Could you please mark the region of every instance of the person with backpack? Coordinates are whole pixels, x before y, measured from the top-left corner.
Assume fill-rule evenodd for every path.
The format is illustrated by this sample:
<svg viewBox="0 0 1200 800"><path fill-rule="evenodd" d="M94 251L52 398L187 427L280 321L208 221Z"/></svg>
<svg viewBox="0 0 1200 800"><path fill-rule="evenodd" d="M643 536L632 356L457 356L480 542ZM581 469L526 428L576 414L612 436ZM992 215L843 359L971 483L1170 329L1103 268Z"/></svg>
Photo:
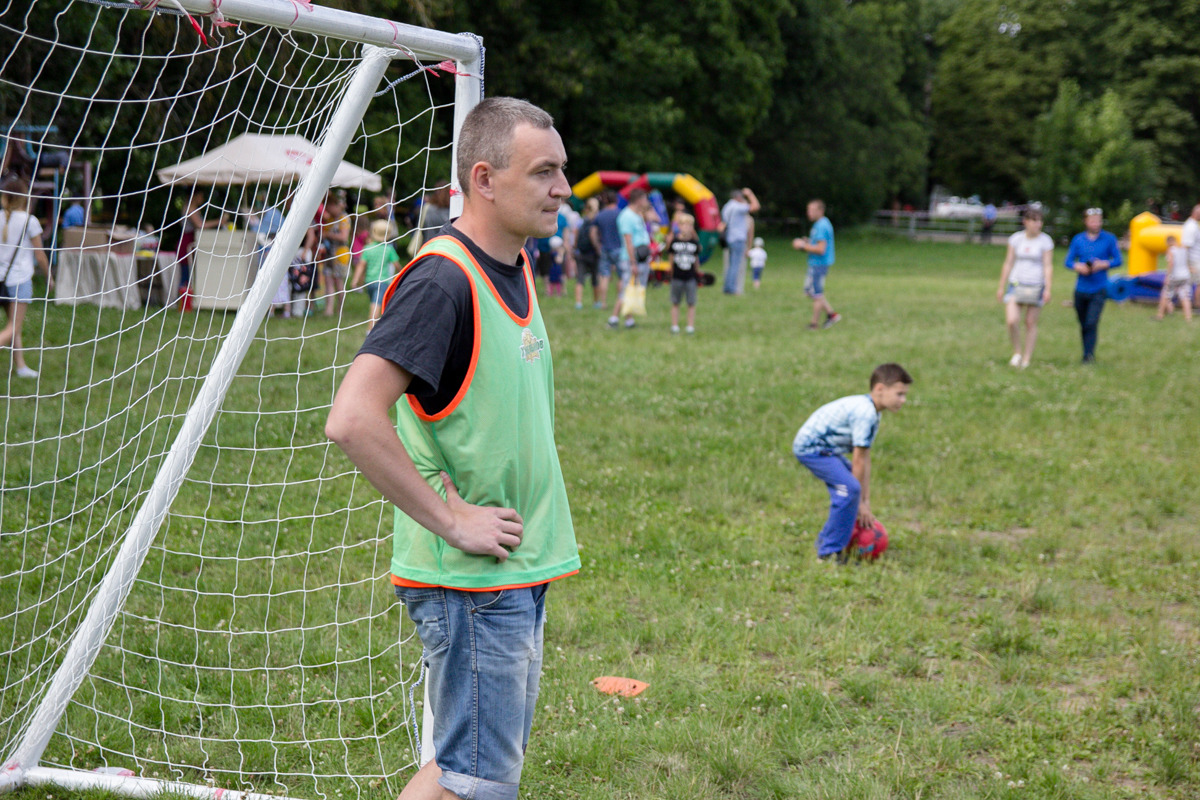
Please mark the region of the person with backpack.
<svg viewBox="0 0 1200 800"><path fill-rule="evenodd" d="M603 294L598 279L598 272L600 249L599 229L596 222L596 218L599 212L599 201L595 196L586 201L583 213L583 221L577 231L575 239L576 273L575 307L578 311L583 308L583 299L584 285L590 277L594 297L593 308L604 308Z"/></svg>

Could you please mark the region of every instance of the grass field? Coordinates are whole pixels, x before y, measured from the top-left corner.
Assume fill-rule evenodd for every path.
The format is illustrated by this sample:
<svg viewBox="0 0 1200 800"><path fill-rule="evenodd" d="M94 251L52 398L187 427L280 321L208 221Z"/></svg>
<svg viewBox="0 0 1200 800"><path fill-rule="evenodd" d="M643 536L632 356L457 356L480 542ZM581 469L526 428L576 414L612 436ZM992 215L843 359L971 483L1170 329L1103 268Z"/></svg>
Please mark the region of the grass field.
<svg viewBox="0 0 1200 800"><path fill-rule="evenodd" d="M846 321L829 330L807 332L802 263L782 239L771 239L764 288L735 299L702 289L695 337L668 335L666 289L648 291L649 316L633 331L608 331L601 311L575 311L569 298L542 298L556 363L558 442L582 551L583 572L554 586L548 601L546 665L522 796L593 799L828 798L1200 798L1200 548L1196 536L1200 483L1195 454L1200 435L1200 321L1188 329L1178 316L1156 324L1148 307L1108 305L1102 321L1097 366L1082 367L1068 272L1059 269L1032 366L1014 371L994 288L1003 250L969 245L926 244L844 235L827 290ZM796 429L820 403L867 390L867 375L882 361L899 361L916 377L905 409L885 416L873 453L872 506L891 533L891 548L881 563L835 568L816 564L813 539L828 509L825 488L795 463L789 448ZM604 674L637 678L651 685L639 698L618 700L596 693L589 681ZM350 345L328 336L304 351L309 360ZM31 788L14 795L24 800L62 795Z"/></svg>

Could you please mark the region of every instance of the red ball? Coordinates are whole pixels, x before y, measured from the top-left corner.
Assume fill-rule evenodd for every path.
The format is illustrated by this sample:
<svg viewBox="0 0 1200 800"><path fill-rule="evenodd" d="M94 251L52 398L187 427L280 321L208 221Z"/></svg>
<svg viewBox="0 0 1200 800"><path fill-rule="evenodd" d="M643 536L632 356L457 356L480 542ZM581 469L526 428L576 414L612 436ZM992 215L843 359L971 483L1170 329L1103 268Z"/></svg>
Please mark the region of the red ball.
<svg viewBox="0 0 1200 800"><path fill-rule="evenodd" d="M887 532L882 523L877 520L870 526L864 526L856 520L851 539L852 551L858 558L866 560L877 560L888 547L888 537Z"/></svg>

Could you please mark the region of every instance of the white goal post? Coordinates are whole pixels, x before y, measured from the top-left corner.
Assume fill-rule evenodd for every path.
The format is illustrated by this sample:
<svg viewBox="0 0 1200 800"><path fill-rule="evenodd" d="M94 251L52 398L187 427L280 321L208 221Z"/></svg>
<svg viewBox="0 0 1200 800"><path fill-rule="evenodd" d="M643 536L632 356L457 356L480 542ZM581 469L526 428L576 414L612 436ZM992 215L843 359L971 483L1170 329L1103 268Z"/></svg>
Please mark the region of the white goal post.
<svg viewBox="0 0 1200 800"><path fill-rule="evenodd" d="M322 425L334 388L366 331L366 298L344 286L351 236L392 215L388 241L402 252L412 228L398 214L435 190L450 191L452 214L460 206L452 157L463 117L482 97L483 47L477 36L444 33L288 0L168 0L140 4L91 0L0 2L0 31L16 45L0 59L0 129L7 167L26 162L30 186L21 200L42 223L59 284L39 286L23 326L26 352L41 374L0 383L5 456L0 481L0 790L47 783L139 795L349 797L391 794L416 762L420 646L404 628L387 584L392 512L323 437ZM252 162L240 178L159 181L161 170L244 135L306 136L314 150L288 154L301 165L287 178ZM184 263L193 283L229 269L246 278L211 308L187 309L191 292L173 293ZM348 163L379 182L348 180L348 212L326 197ZM85 207L83 231L58 228L60 212L75 203ZM297 288L292 273L309 264L321 287ZM373 209L374 196L395 186L394 202Z"/></svg>

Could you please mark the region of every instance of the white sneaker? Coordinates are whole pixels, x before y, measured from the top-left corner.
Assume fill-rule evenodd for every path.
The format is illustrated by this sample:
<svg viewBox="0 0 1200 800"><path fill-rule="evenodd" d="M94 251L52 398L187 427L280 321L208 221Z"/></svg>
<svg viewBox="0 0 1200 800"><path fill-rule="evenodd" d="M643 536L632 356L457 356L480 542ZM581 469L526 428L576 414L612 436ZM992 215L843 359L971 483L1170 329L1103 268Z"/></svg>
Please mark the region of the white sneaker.
<svg viewBox="0 0 1200 800"><path fill-rule="evenodd" d="M685 330L686 334L694 334L696 329L692 326L687 326Z"/></svg>
<svg viewBox="0 0 1200 800"><path fill-rule="evenodd" d="M1030 363L1029 360L1022 359L1019 364L1019 368L1023 370L1028 368Z"/></svg>
<svg viewBox="0 0 1200 800"><path fill-rule="evenodd" d="M672 334L676 334L680 333L680 327L677 325L672 325L671 328L671 332Z"/></svg>
<svg viewBox="0 0 1200 800"><path fill-rule="evenodd" d="M16 372L17 376L23 378L35 378L39 376L39 372L26 366L17 369Z"/></svg>
<svg viewBox="0 0 1200 800"><path fill-rule="evenodd" d="M634 319L632 317L625 319L624 327L627 329L632 329L636 324Z"/></svg>
<svg viewBox="0 0 1200 800"><path fill-rule="evenodd" d="M1014 353L1012 357L1010 358L1009 365L1015 367L1019 367L1021 364L1022 358L1020 353Z"/></svg>

